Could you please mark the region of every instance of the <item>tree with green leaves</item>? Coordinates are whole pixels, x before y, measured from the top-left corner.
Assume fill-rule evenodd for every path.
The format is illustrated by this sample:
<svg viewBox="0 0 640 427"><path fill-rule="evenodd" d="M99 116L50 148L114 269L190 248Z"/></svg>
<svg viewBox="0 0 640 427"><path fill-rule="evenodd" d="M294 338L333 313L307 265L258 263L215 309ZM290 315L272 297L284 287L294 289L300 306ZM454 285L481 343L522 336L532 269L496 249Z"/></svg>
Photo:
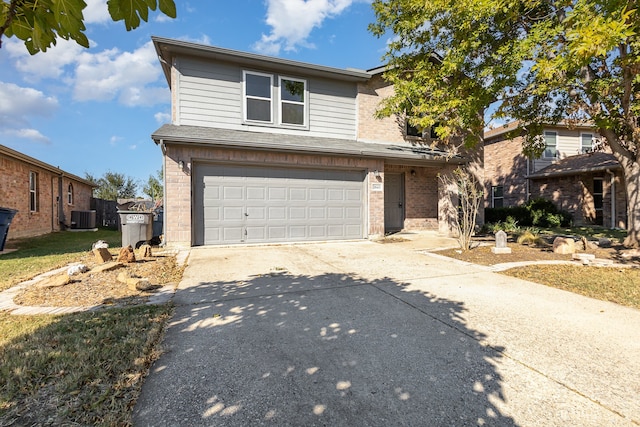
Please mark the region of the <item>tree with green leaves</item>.
<svg viewBox="0 0 640 427"><path fill-rule="evenodd" d="M376 36L392 35L385 57L388 67L384 77L395 87L395 94L382 103L379 115L408 114L411 125L425 127L436 126L436 131L443 140L450 143L462 138L469 144L480 143L485 125L484 111L490 107L494 111L489 119L506 118L520 120L528 133L523 146L525 154L538 157L544 149L540 136L544 125L562 123L592 123L623 169L628 208L627 237L624 244L629 247L640 247L640 21L638 0L494 0L459 2L440 0L373 0L376 22L369 27Z"/></svg>
<svg viewBox="0 0 640 427"><path fill-rule="evenodd" d="M121 173L107 172L101 177L97 179L89 173L85 173L85 178L89 181L94 182L97 186L94 190L93 197L106 200L128 199L135 198L137 191L137 185L135 181L132 177L128 177Z"/></svg>
<svg viewBox="0 0 640 427"><path fill-rule="evenodd" d="M160 168L155 175L150 175L146 183L143 187L143 193L149 196L152 200L156 201L163 198L163 172Z"/></svg>
<svg viewBox="0 0 640 427"><path fill-rule="evenodd" d="M2 44L2 36L13 37L23 40L27 49L32 55L46 50L56 43L58 37L67 40L72 39L85 48L89 48L89 41L85 34L85 29L83 11L87 5L84 0L3 0L0 4L0 48ZM108 0L107 5L109 13L113 21L123 21L127 31L137 28L141 24L141 20L148 21L149 11L154 11L159 8L162 13L172 18L176 18L176 8L174 0Z"/></svg>

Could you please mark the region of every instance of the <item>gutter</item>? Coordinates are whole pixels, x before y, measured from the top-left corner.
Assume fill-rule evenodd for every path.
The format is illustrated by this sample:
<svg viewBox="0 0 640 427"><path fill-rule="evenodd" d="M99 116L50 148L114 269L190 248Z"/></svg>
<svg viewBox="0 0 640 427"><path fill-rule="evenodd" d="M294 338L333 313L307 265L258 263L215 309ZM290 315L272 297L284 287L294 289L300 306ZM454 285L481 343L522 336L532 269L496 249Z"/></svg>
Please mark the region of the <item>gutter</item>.
<svg viewBox="0 0 640 427"><path fill-rule="evenodd" d="M431 155L424 153L413 153L406 155L391 152L387 153L383 153L377 151L362 149L341 149L313 146L293 146L286 144L241 141L229 140L217 140L199 139L191 137L179 138L181 137L171 137L173 143L185 145L197 145L211 147L217 147L243 149L251 149L265 151L282 151L306 154L310 153L327 155L346 156L355 156L382 159L394 159L410 161L421 160L435 162L445 162L457 164L464 164L465 160L461 158L441 156L435 154ZM165 146L165 141L162 137L157 139L152 136L157 145Z"/></svg>

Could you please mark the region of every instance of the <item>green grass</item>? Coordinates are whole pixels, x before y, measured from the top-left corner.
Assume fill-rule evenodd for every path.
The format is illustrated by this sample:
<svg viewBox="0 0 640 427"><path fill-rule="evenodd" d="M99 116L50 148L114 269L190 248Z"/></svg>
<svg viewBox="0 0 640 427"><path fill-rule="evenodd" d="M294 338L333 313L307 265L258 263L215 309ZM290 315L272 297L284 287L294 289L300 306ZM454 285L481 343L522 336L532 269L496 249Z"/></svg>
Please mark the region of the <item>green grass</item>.
<svg viewBox="0 0 640 427"><path fill-rule="evenodd" d="M537 265L533 266L520 267L507 270L501 273L511 276L584 295L590 297L640 309L640 268L624 268L596 267L565 265Z"/></svg>
<svg viewBox="0 0 640 427"><path fill-rule="evenodd" d="M0 313L0 385L0 425L34 425L42 423L49 425L131 425L131 413L145 374L158 353L157 344L160 340L165 323L171 312L170 305L121 308L58 316L16 316Z"/></svg>
<svg viewBox="0 0 640 427"><path fill-rule="evenodd" d="M100 229L95 232L57 232L37 237L8 241L4 249L16 249L18 250L0 256L0 292L20 282L34 277L39 274L65 265L78 260L78 258L91 249L93 243L99 240L104 240L112 247L121 247L121 234L117 231L105 229Z"/></svg>

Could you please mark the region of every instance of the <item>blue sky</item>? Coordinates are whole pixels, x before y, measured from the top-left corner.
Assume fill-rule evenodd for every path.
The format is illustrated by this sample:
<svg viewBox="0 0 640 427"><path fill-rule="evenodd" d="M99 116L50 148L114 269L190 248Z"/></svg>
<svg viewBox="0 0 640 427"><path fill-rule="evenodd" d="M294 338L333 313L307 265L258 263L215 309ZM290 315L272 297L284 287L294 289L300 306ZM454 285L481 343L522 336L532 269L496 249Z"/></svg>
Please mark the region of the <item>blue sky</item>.
<svg viewBox="0 0 640 427"><path fill-rule="evenodd" d="M85 49L72 42L58 40L58 46L31 57L20 40L4 38L0 54L0 143L81 177L87 172L98 178L108 171L123 173L139 182L139 195L148 177L161 168L162 159L160 151L149 136L170 118L170 100L168 87L150 40L151 35L178 39L335 67L368 69L380 65L387 40L374 38L366 29L374 19L369 0L292 0L176 1L178 16L174 21L159 13L150 16L149 22L130 32L125 31L123 23L112 23L107 12L106 0L85 0L88 5L85 11L87 33L92 47Z"/></svg>

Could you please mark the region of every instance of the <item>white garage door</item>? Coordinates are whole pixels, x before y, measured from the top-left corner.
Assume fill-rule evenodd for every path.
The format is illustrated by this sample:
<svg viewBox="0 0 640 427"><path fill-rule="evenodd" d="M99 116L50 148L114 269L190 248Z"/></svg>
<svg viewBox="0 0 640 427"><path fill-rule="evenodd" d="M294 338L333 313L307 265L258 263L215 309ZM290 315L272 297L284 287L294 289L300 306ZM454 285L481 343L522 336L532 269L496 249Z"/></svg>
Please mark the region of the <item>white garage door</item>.
<svg viewBox="0 0 640 427"><path fill-rule="evenodd" d="M203 164L196 164L194 172L195 182L195 245L304 241L364 238L364 171L352 171L234 166Z"/></svg>

